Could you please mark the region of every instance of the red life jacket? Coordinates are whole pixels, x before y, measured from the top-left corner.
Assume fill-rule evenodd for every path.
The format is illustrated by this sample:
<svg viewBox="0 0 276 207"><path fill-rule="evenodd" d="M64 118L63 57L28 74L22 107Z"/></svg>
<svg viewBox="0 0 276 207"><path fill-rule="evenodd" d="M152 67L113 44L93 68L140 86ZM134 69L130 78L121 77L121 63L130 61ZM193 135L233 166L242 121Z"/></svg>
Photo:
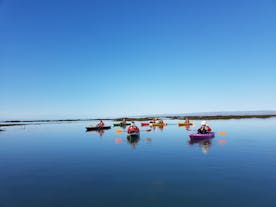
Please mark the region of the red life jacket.
<svg viewBox="0 0 276 207"><path fill-rule="evenodd" d="M100 127L104 127L104 122L102 121L96 126Z"/></svg>
<svg viewBox="0 0 276 207"><path fill-rule="evenodd" d="M139 129L137 126L130 126L128 129L128 133L139 133L140 130Z"/></svg>

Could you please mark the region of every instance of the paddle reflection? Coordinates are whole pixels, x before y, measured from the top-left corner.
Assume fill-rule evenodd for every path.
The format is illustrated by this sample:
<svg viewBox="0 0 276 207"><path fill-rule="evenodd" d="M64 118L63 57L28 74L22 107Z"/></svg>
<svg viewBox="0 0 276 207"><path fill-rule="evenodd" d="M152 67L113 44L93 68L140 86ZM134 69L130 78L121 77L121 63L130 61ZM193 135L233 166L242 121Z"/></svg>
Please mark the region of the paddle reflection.
<svg viewBox="0 0 276 207"><path fill-rule="evenodd" d="M117 144L121 144L123 141L123 139L121 138L116 138L115 143Z"/></svg>
<svg viewBox="0 0 276 207"><path fill-rule="evenodd" d="M218 140L218 143L221 145L223 145L227 143L227 140Z"/></svg>

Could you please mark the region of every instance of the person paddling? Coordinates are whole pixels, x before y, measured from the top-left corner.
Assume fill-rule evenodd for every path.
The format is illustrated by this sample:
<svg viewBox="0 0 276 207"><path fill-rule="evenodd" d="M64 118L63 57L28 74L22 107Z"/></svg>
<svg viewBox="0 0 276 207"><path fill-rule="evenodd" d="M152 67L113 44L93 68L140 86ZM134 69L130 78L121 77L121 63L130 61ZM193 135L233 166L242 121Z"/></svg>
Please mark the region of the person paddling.
<svg viewBox="0 0 276 207"><path fill-rule="evenodd" d="M188 117L186 118L184 123L188 125L190 124L189 118Z"/></svg>
<svg viewBox="0 0 276 207"><path fill-rule="evenodd" d="M164 121L161 119L158 121L158 124L163 125L165 125Z"/></svg>
<svg viewBox="0 0 276 207"><path fill-rule="evenodd" d="M140 129L136 126L134 122L132 122L130 126L129 126L127 131L129 134L134 133L139 133L140 131Z"/></svg>
<svg viewBox="0 0 276 207"><path fill-rule="evenodd" d="M121 123L122 125L126 125L126 119L124 117Z"/></svg>
<svg viewBox="0 0 276 207"><path fill-rule="evenodd" d="M206 121L202 121L201 124L200 128L198 130L198 134L206 134L212 131L211 127L208 125Z"/></svg>
<svg viewBox="0 0 276 207"><path fill-rule="evenodd" d="M97 125L97 127L104 127L105 124L104 123L101 119L100 121Z"/></svg>

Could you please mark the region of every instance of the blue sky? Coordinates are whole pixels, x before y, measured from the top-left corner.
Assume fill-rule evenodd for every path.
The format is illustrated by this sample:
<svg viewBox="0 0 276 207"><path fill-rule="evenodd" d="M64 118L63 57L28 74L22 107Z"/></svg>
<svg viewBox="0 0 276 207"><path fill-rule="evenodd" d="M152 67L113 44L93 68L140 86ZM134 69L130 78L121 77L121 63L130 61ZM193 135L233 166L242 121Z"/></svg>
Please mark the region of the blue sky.
<svg viewBox="0 0 276 207"><path fill-rule="evenodd" d="M99 0L95 1L51 0L44 1L30 0L0 0L0 72L1 76L0 87L0 119L79 118L106 116L125 116L129 115L213 111L246 110L276 110L275 80L276 72L276 2L272 0L247 1L229 0L205 1L193 0Z"/></svg>

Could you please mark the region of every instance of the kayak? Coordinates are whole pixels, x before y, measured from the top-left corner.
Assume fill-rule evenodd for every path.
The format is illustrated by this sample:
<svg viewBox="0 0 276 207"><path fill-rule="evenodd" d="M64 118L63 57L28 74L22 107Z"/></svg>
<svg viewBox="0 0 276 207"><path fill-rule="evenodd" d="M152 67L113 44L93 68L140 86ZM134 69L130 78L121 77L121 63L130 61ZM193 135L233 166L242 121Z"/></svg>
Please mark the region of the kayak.
<svg viewBox="0 0 276 207"><path fill-rule="evenodd" d="M197 140L209 139L214 137L215 135L215 133L213 132L208 132L210 133L202 134L197 134L199 133L195 134L191 134L189 135L190 139Z"/></svg>
<svg viewBox="0 0 276 207"><path fill-rule="evenodd" d="M143 122L142 121L141 126L149 126L151 124L149 123Z"/></svg>
<svg viewBox="0 0 276 207"><path fill-rule="evenodd" d="M128 132L127 137L137 138L141 135L140 134L139 132L132 132L134 133L129 133Z"/></svg>
<svg viewBox="0 0 276 207"><path fill-rule="evenodd" d="M97 127L86 127L86 130L89 131L93 131L104 130L111 129L111 126L107 126L101 127L95 126Z"/></svg>
<svg viewBox="0 0 276 207"><path fill-rule="evenodd" d="M131 123L124 123L120 122L122 123L115 123L113 124L114 128L116 126L124 126L131 125Z"/></svg>
<svg viewBox="0 0 276 207"><path fill-rule="evenodd" d="M152 123L152 126L157 127L163 127L167 125L166 123Z"/></svg>
<svg viewBox="0 0 276 207"><path fill-rule="evenodd" d="M183 122L180 122L179 121L178 126L189 126L194 125L194 122L187 123Z"/></svg>

